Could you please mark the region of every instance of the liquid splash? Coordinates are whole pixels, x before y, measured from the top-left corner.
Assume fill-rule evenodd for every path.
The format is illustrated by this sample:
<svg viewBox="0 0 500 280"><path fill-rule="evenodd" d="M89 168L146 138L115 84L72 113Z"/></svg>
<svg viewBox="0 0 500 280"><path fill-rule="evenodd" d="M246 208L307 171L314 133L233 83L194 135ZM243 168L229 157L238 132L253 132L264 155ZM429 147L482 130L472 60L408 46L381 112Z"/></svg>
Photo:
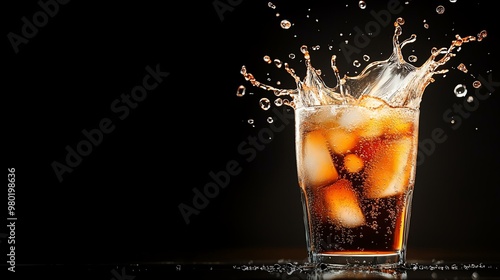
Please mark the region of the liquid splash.
<svg viewBox="0 0 500 280"><path fill-rule="evenodd" d="M306 75L302 80L286 62L279 62L282 67L290 74L298 86L294 89L281 89L257 81L253 74L249 73L243 64L241 71L241 75L254 86L274 93L277 97L288 96L292 99L283 99L283 103L295 109L304 107L333 104L355 104L362 101L365 97L372 97L384 101L392 107L404 107L418 109L424 92L427 86L434 81L433 75L447 73L448 69L438 69L456 55L453 51L465 43L482 40L488 35L485 30L479 32L477 36L470 36L462 37L457 34L449 47L432 48L430 56L419 68L403 59L402 49L407 45L416 41L415 33L400 43L399 39L402 34L402 26L405 22L403 18L398 18L394 23L395 30L393 37L393 52L387 60L375 61L367 65L358 76L341 76L336 64L336 55L331 56L331 66L337 82L335 88L328 87L320 76L321 72L312 66L310 54L307 46L303 45L300 49L304 57L306 68ZM415 62L416 58L411 57L410 62Z"/></svg>

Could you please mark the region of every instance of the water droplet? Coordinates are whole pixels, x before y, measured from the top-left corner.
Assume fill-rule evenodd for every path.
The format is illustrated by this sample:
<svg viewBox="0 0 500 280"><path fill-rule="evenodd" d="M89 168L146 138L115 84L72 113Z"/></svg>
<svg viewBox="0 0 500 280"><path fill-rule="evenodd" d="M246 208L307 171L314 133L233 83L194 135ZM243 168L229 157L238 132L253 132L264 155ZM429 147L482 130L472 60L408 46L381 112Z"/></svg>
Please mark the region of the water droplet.
<svg viewBox="0 0 500 280"><path fill-rule="evenodd" d="M267 55L263 57L263 60L268 63L271 63L272 59L271 61L271 58Z"/></svg>
<svg viewBox="0 0 500 280"><path fill-rule="evenodd" d="M353 62L353 66L358 67L362 66L361 65L361 64L358 60L354 60Z"/></svg>
<svg viewBox="0 0 500 280"><path fill-rule="evenodd" d="M409 61L412 62L416 62L418 58L416 58L418 57L414 55L410 55L408 58Z"/></svg>
<svg viewBox="0 0 500 280"><path fill-rule="evenodd" d="M457 68L459 70L465 73L469 72L468 71L468 70L464 64L462 63L460 63Z"/></svg>
<svg viewBox="0 0 500 280"><path fill-rule="evenodd" d="M176 265L176 269L177 271L181 271L181 265Z"/></svg>
<svg viewBox="0 0 500 280"><path fill-rule="evenodd" d="M429 28L429 24L428 23L424 23L424 28L427 29Z"/></svg>
<svg viewBox="0 0 500 280"><path fill-rule="evenodd" d="M291 26L292 25L291 22L285 19L281 21L280 26L284 29L289 29Z"/></svg>
<svg viewBox="0 0 500 280"><path fill-rule="evenodd" d="M365 9L366 7L366 2L362 0L358 2L358 4L361 9Z"/></svg>
<svg viewBox="0 0 500 280"><path fill-rule="evenodd" d="M451 4L452 3L456 3L457 0L449 0Z"/></svg>
<svg viewBox="0 0 500 280"><path fill-rule="evenodd" d="M476 89L481 87L481 82L476 80L476 81L473 82L473 87L476 88Z"/></svg>
<svg viewBox="0 0 500 280"><path fill-rule="evenodd" d="M295 59L295 54L294 53L290 53L289 56L290 59Z"/></svg>
<svg viewBox="0 0 500 280"><path fill-rule="evenodd" d="M469 103L473 102L474 99L473 96L468 96L467 101Z"/></svg>
<svg viewBox="0 0 500 280"><path fill-rule="evenodd" d="M272 117L268 117L267 120L268 123L273 123L273 121L274 121Z"/></svg>
<svg viewBox="0 0 500 280"><path fill-rule="evenodd" d="M271 9L276 9L276 7L272 2L268 2L268 7L273 8Z"/></svg>
<svg viewBox="0 0 500 280"><path fill-rule="evenodd" d="M457 97L464 97L467 93L467 89L465 85L463 84L459 84L454 88L454 92Z"/></svg>
<svg viewBox="0 0 500 280"><path fill-rule="evenodd" d="M487 37L487 32L486 30L482 30L481 32L477 34L477 40L480 41L486 37Z"/></svg>
<svg viewBox="0 0 500 280"><path fill-rule="evenodd" d="M304 54L306 54L308 50L307 46L303 45L300 47L301 52Z"/></svg>
<svg viewBox="0 0 500 280"><path fill-rule="evenodd" d="M283 100L282 98L278 98L276 99L275 99L274 103L277 107L278 105L278 107L283 105Z"/></svg>
<svg viewBox="0 0 500 280"><path fill-rule="evenodd" d="M440 5L436 7L436 12L439 14L443 14L445 11L445 7L441 5Z"/></svg>
<svg viewBox="0 0 500 280"><path fill-rule="evenodd" d="M254 123L254 119L249 119L247 120L248 124L249 124L253 125Z"/></svg>
<svg viewBox="0 0 500 280"><path fill-rule="evenodd" d="M264 110L268 110L270 108L271 104L270 100L267 98L261 98L259 102L260 107Z"/></svg>
<svg viewBox="0 0 500 280"><path fill-rule="evenodd" d="M312 51L313 49L315 51L320 49L320 46L318 45L316 45L312 47Z"/></svg>
<svg viewBox="0 0 500 280"><path fill-rule="evenodd" d="M281 68L282 67L282 63L279 59L275 59L274 62L277 68Z"/></svg>
<svg viewBox="0 0 500 280"><path fill-rule="evenodd" d="M246 87L242 85L240 85L237 90L236 96L237 95L239 97L240 97L244 96L246 91Z"/></svg>
<svg viewBox="0 0 500 280"><path fill-rule="evenodd" d="M363 55L363 60L367 62L370 60L370 56L366 55Z"/></svg>

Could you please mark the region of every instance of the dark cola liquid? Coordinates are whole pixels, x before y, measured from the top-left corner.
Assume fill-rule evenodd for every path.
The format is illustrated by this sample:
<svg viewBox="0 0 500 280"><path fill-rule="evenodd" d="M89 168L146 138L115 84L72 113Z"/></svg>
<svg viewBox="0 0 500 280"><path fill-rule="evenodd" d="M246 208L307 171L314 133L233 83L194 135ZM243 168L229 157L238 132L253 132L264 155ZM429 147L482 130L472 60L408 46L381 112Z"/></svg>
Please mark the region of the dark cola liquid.
<svg viewBox="0 0 500 280"><path fill-rule="evenodd" d="M337 253L370 254L374 254L393 253L401 250L403 245L404 235L403 229L406 221L406 213L405 209L406 197L406 193L385 198L367 199L361 199L360 205L366 220L365 224L361 226L352 228L347 228L330 220L323 205L322 198L317 194L311 194L307 197L311 198L308 209L310 217L309 221L311 245L315 248L315 252L319 254Z"/></svg>

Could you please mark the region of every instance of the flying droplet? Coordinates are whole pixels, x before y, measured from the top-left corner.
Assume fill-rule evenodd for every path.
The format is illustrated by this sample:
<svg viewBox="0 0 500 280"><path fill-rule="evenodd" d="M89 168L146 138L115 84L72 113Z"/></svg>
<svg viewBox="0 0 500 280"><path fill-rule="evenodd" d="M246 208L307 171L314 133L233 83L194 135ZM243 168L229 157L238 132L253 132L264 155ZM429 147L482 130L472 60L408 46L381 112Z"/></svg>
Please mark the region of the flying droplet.
<svg viewBox="0 0 500 280"><path fill-rule="evenodd" d="M281 68L282 67L282 63L281 60L277 59L275 59L274 62L277 68Z"/></svg>
<svg viewBox="0 0 500 280"><path fill-rule="evenodd" d="M271 9L276 9L276 7L272 2L268 2L268 7L273 8Z"/></svg>
<svg viewBox="0 0 500 280"><path fill-rule="evenodd" d="M477 41L483 41L481 40L485 38L486 36L487 38L487 32L486 30L482 30L481 32L477 34Z"/></svg>
<svg viewBox="0 0 500 280"><path fill-rule="evenodd" d="M476 88L476 89L481 87L481 82L476 80L476 81L473 82L473 87Z"/></svg>
<svg viewBox="0 0 500 280"><path fill-rule="evenodd" d="M365 9L366 7L366 2L362 0L358 2L358 4L361 9Z"/></svg>
<svg viewBox="0 0 500 280"><path fill-rule="evenodd" d="M467 101L469 103L473 102L474 100L473 96L468 96Z"/></svg>
<svg viewBox="0 0 500 280"><path fill-rule="evenodd" d="M358 60L354 60L353 62L353 66L358 67L362 66L361 65L361 64Z"/></svg>
<svg viewBox="0 0 500 280"><path fill-rule="evenodd" d="M249 119L247 120L248 124L249 124L253 125L254 123L254 119Z"/></svg>
<svg viewBox="0 0 500 280"><path fill-rule="evenodd" d="M452 3L456 3L457 0L449 0L451 4Z"/></svg>
<svg viewBox="0 0 500 280"><path fill-rule="evenodd" d="M464 64L462 63L460 63L457 68L459 70L465 73L469 72L468 71L468 70Z"/></svg>
<svg viewBox="0 0 500 280"><path fill-rule="evenodd" d="M263 57L263 60L268 63L270 64L272 62L271 58L267 55Z"/></svg>
<svg viewBox="0 0 500 280"><path fill-rule="evenodd" d="M259 102L260 107L264 110L268 110L270 108L271 104L270 100L267 98L261 98Z"/></svg>
<svg viewBox="0 0 500 280"><path fill-rule="evenodd" d="M429 24L428 23L424 23L424 28L427 29L429 28Z"/></svg>
<svg viewBox="0 0 500 280"><path fill-rule="evenodd" d="M459 84L454 88L454 92L457 97L464 97L467 93L467 89L465 85L463 84Z"/></svg>
<svg viewBox="0 0 500 280"><path fill-rule="evenodd" d="M416 62L418 58L416 58L418 57L414 55L410 55L408 58L409 61L412 62Z"/></svg>
<svg viewBox="0 0 500 280"><path fill-rule="evenodd" d="M282 20L280 24L283 29L289 29L291 26L292 25L291 22L285 19L283 20Z"/></svg>
<svg viewBox="0 0 500 280"><path fill-rule="evenodd" d="M436 12L439 14L443 14L445 11L445 7L441 5L440 5L436 7Z"/></svg>
<svg viewBox="0 0 500 280"><path fill-rule="evenodd" d="M240 85L237 90L236 96L237 95L239 97L240 97L244 96L246 91L246 87L242 85Z"/></svg>
<svg viewBox="0 0 500 280"><path fill-rule="evenodd" d="M282 98L278 98L276 99L275 99L274 103L277 107L278 105L278 107L283 105L283 100Z"/></svg>
<svg viewBox="0 0 500 280"><path fill-rule="evenodd" d="M273 123L274 119L272 117L268 117L267 120L268 123Z"/></svg>
<svg viewBox="0 0 500 280"><path fill-rule="evenodd" d="M370 60L370 56L366 55L363 55L363 60L367 62Z"/></svg>
<svg viewBox="0 0 500 280"><path fill-rule="evenodd" d="M295 59L295 54L294 53L290 53L289 56L290 59Z"/></svg>

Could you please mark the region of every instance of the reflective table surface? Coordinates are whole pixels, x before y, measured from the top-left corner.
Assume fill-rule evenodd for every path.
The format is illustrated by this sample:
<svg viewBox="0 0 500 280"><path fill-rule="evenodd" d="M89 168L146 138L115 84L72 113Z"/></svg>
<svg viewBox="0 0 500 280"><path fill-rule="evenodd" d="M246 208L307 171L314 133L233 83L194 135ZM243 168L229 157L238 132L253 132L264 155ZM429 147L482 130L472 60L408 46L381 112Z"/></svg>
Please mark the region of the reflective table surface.
<svg viewBox="0 0 500 280"><path fill-rule="evenodd" d="M500 263L455 263L442 261L430 262L410 262L401 269L395 270L362 269L356 268L340 270L320 265L314 268L304 263L285 260L278 260L274 262L262 262L250 261L246 263L237 263L217 262L195 263L166 262L154 263L116 264L86 264L69 265L65 264L41 265L22 265L16 267L16 273L8 273L21 279L114 279L118 280L147 279L290 279L470 279L500 279Z"/></svg>
<svg viewBox="0 0 500 280"><path fill-rule="evenodd" d="M106 263L94 264L90 263L42 264L17 264L15 273L7 272L8 265L1 264L2 275L7 274L7 278L0 275L0 279L94 279L117 280L168 279L333 279L446 279L454 280L463 279L471 280L488 279L500 279L500 255L495 252L472 254L467 252L463 254L453 254L426 250L418 251L414 250L408 255L407 262L402 268L389 270L351 268L342 270L331 268L321 264L314 266L307 263L301 254L288 251L282 253L295 258L278 258L270 252L268 259L257 259L251 251L235 252L230 250L223 254L199 256L190 260L172 260Z"/></svg>

